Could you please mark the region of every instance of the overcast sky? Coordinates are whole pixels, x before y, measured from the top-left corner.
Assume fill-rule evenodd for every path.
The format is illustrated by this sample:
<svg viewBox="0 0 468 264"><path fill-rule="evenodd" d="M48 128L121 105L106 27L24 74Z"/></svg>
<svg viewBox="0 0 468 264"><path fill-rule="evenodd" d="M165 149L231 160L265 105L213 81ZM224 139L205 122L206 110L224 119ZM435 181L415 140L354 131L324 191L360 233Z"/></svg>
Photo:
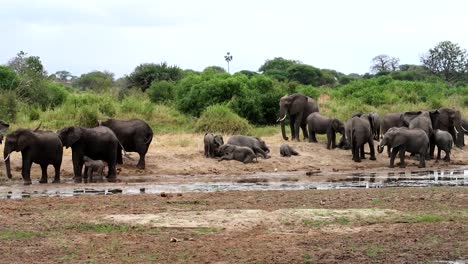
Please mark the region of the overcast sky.
<svg viewBox="0 0 468 264"><path fill-rule="evenodd" d="M76 1L54 0L29 1L23 0L0 0L0 64L4 64L21 50L31 55L40 56L47 71L53 73L59 70L67 70L78 76L94 70L107 70L115 73L117 77L131 73L138 64L150 62L158 63L163 62L186 69L202 70L208 66L216 65L227 68L224 56L228 51L232 53L231 72L246 70L257 71L266 59L277 57L299 60L316 67L333 69L346 73L368 73L372 57L381 54L399 57L401 64L419 64L419 56L441 41L448 40L457 43L463 48L468 49L468 0L394 0L390 1L368 0L326 0L321 1L305 0L211 0L128 0L82 0Z"/></svg>

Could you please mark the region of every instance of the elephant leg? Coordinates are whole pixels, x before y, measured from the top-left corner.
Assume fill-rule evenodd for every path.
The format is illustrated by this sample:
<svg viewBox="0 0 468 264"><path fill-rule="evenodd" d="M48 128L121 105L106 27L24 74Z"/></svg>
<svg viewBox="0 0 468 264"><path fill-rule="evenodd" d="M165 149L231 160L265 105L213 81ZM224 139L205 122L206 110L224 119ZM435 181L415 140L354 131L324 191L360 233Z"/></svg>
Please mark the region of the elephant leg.
<svg viewBox="0 0 468 264"><path fill-rule="evenodd" d="M435 144L431 139L430 143L429 158L430 159L434 159Z"/></svg>
<svg viewBox="0 0 468 264"><path fill-rule="evenodd" d="M336 133L334 132L331 133L331 137L330 141L332 141L328 143L328 145L329 147L331 142L331 148L334 149L336 148Z"/></svg>
<svg viewBox="0 0 468 264"><path fill-rule="evenodd" d="M399 166L400 168L404 168L406 167L405 160L405 148L403 147L401 147L399 154L400 162ZM421 159L424 159L424 157L421 157Z"/></svg>
<svg viewBox="0 0 468 264"><path fill-rule="evenodd" d="M390 146L387 146L387 153L388 157L391 157L391 152L392 150Z"/></svg>
<svg viewBox="0 0 468 264"><path fill-rule="evenodd" d="M363 144L359 147L360 153L360 158L363 159L367 159L365 157L364 144Z"/></svg>
<svg viewBox="0 0 468 264"><path fill-rule="evenodd" d="M90 178L90 174L92 173L92 169L90 167L86 166L85 166L83 174L83 179L84 183L88 183L88 179Z"/></svg>
<svg viewBox="0 0 468 264"><path fill-rule="evenodd" d="M294 136L296 141L300 142L299 131L300 131L302 116L300 115L296 117L294 124Z"/></svg>
<svg viewBox="0 0 468 264"><path fill-rule="evenodd" d="M301 127L303 132L304 140L307 140L308 138L308 134L307 125L305 124L301 124Z"/></svg>
<svg viewBox="0 0 468 264"><path fill-rule="evenodd" d="M106 161L108 164L108 171L107 180L110 182L115 182L116 180L117 175L116 166L116 162L115 157L111 157Z"/></svg>
<svg viewBox="0 0 468 264"><path fill-rule="evenodd" d="M372 137L369 140L368 145L369 143L370 153L370 160L376 160L375 152L374 141Z"/></svg>
<svg viewBox="0 0 468 264"><path fill-rule="evenodd" d="M446 151L445 150L446 154L444 158L444 161L449 162L450 160L450 151Z"/></svg>
<svg viewBox="0 0 468 264"><path fill-rule="evenodd" d="M117 149L117 163L119 164L123 164L122 149L120 145L120 143Z"/></svg>
<svg viewBox="0 0 468 264"><path fill-rule="evenodd" d="M60 170L61 164L54 164L53 167L54 165L55 174L54 179L52 183L60 183Z"/></svg>
<svg viewBox="0 0 468 264"><path fill-rule="evenodd" d="M361 148L355 145L353 145L353 151L354 161L357 162L361 162L360 149Z"/></svg>
<svg viewBox="0 0 468 264"><path fill-rule="evenodd" d="M292 141L296 140L295 139L295 119L291 117L290 122L291 138Z"/></svg>
<svg viewBox="0 0 468 264"><path fill-rule="evenodd" d="M206 144L205 143L204 150L204 154L207 159L209 156L209 146Z"/></svg>
<svg viewBox="0 0 468 264"><path fill-rule="evenodd" d="M234 158L232 153L224 155L217 161L228 160L232 160Z"/></svg>
<svg viewBox="0 0 468 264"><path fill-rule="evenodd" d="M72 157L74 174L74 178L73 178L75 183L81 183L82 179L83 160L83 154L76 152L72 152Z"/></svg>
<svg viewBox="0 0 468 264"><path fill-rule="evenodd" d="M393 148L391 152L390 159L390 163L389 167L392 168L394 167L394 161L399 150L398 148Z"/></svg>
<svg viewBox="0 0 468 264"><path fill-rule="evenodd" d="M31 182L30 173L32 162L27 159L23 159L22 168L22 176L24 181L24 185L29 185L33 182Z"/></svg>
<svg viewBox="0 0 468 264"><path fill-rule="evenodd" d="M255 154L260 153L263 157L265 159L269 159L270 157L267 153L260 148L256 147L253 147L253 150Z"/></svg>
<svg viewBox="0 0 468 264"><path fill-rule="evenodd" d="M41 167L42 175L39 181L39 183L46 183L48 182L47 169L48 166L45 164L41 164L40 167Z"/></svg>
<svg viewBox="0 0 468 264"><path fill-rule="evenodd" d="M309 142L317 142L316 135L316 133L314 132L310 132L309 135Z"/></svg>
<svg viewBox="0 0 468 264"><path fill-rule="evenodd" d="M440 160L441 158L441 149L442 148L438 147L437 156L436 160Z"/></svg>

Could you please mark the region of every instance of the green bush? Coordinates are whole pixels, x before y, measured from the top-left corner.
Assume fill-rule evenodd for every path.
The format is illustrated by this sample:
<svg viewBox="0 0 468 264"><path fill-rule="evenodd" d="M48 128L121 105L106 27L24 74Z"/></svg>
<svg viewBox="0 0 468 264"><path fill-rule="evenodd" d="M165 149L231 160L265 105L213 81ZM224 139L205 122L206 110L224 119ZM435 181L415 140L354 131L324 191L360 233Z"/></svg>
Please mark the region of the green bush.
<svg viewBox="0 0 468 264"><path fill-rule="evenodd" d="M174 99L175 87L175 86L174 82L166 81L154 81L151 85L147 92L152 102L158 103L170 101Z"/></svg>
<svg viewBox="0 0 468 264"><path fill-rule="evenodd" d="M51 82L47 84L47 99L46 105L52 107L52 108L61 104L64 103L69 93L64 85L63 85L59 83Z"/></svg>
<svg viewBox="0 0 468 264"><path fill-rule="evenodd" d="M207 108L202 114L196 123L195 128L197 132L213 132L229 134L248 134L252 128L249 124L248 121L240 117L236 114L228 107L225 105L221 105L217 104Z"/></svg>
<svg viewBox="0 0 468 264"><path fill-rule="evenodd" d="M87 127L95 127L98 122L98 120L99 112L95 106L85 106L80 108L77 117L76 123L78 126Z"/></svg>
<svg viewBox="0 0 468 264"><path fill-rule="evenodd" d="M20 83L20 79L18 75L12 70L5 66L1 66L0 64L0 91L3 90L14 90L18 87Z"/></svg>
<svg viewBox="0 0 468 264"><path fill-rule="evenodd" d="M315 99L318 100L318 97L319 99L321 93L320 92L318 89L312 86L308 85L300 85L296 88L296 92L299 93L300 93Z"/></svg>
<svg viewBox="0 0 468 264"><path fill-rule="evenodd" d="M39 120L40 116L40 113L38 109L36 108L31 108L29 112L29 119L30 121L34 121Z"/></svg>
<svg viewBox="0 0 468 264"><path fill-rule="evenodd" d="M17 113L18 113L18 106L17 99L16 95L14 91L7 91L0 94L0 119L10 122L15 121Z"/></svg>

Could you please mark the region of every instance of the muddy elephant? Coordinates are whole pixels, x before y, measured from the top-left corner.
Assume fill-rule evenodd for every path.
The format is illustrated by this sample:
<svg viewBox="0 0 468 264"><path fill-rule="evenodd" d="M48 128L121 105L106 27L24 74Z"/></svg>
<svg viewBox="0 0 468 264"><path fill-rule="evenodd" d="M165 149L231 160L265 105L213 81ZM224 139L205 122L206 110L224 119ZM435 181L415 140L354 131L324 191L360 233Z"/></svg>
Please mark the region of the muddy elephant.
<svg viewBox="0 0 468 264"><path fill-rule="evenodd" d="M327 134L327 149L334 148L336 147L336 133L341 133L339 134L344 135L344 124L339 120L335 118L330 118L323 116L317 112L315 112L310 114L307 118L308 129L309 135L309 142L317 142L315 134Z"/></svg>
<svg viewBox="0 0 468 264"><path fill-rule="evenodd" d="M120 143L118 147L117 154L117 164L123 164L122 155L122 147L124 152L137 152L139 155L139 160L136 168L145 169L145 157L153 138L153 132L150 126L144 121L140 119L121 120L111 119L107 120L98 122L100 126L104 126L110 128L114 132L118 139Z"/></svg>
<svg viewBox="0 0 468 264"><path fill-rule="evenodd" d="M237 135L233 135L235 136L231 136L227 142L227 144L246 147L251 148L256 155L260 154L263 158L267 159L271 157L268 154L270 151L265 142L261 138L249 136Z"/></svg>
<svg viewBox="0 0 468 264"><path fill-rule="evenodd" d="M218 150L220 146L224 144L223 136L219 135L214 135L211 133L205 133L204 140L204 153L205 157L210 158L214 158L219 155L219 151Z"/></svg>
<svg viewBox="0 0 468 264"><path fill-rule="evenodd" d="M18 129L7 135L4 148L4 156L6 171L8 178L12 178L10 160L10 154L14 151L21 152L22 160L22 169L21 173L25 185L30 185L31 183L30 173L32 164L35 163L41 165L42 175L38 183L47 183L48 181L47 169L48 165L53 165L55 172L53 183L60 183L60 169L62 161L63 149L61 141L56 133L51 132L26 129Z"/></svg>
<svg viewBox="0 0 468 264"><path fill-rule="evenodd" d="M238 146L229 144L223 144L219 149L219 150L222 155L218 161L229 160L236 160L245 163L250 163L254 161L254 159L257 160L257 156L253 151L251 148L247 147Z"/></svg>
<svg viewBox="0 0 468 264"><path fill-rule="evenodd" d="M352 154L352 160L356 162L361 162L361 159L365 159L364 145L367 143L369 144L370 154L370 160L376 160L375 153L374 143L373 138L373 120L369 115L365 114L356 114L349 120L347 122L345 126L346 128L346 137L348 140L351 148Z"/></svg>
<svg viewBox="0 0 468 264"><path fill-rule="evenodd" d="M445 153L444 161L450 161L450 157L451 151L453 144L453 138L449 132L438 129L437 128L434 132L434 138L436 147L437 146L438 150L437 155L437 159L435 160L440 160L441 158L441 151L443 150Z"/></svg>
<svg viewBox="0 0 468 264"><path fill-rule="evenodd" d="M280 155L283 157L291 157L293 155L298 155L300 154L296 151L290 146L286 144L282 144L280 147Z"/></svg>
<svg viewBox="0 0 468 264"><path fill-rule="evenodd" d="M395 127L388 130L384 135L378 147L379 153L383 152L384 145L391 148L390 164L390 168L394 168L394 161L397 154L399 152L400 160L400 168L405 168L405 152L409 152L419 154L420 161L419 166L420 168L425 167L425 160L426 154L429 148L429 138L424 130L418 128L414 129L409 129L405 127Z"/></svg>
<svg viewBox="0 0 468 264"><path fill-rule="evenodd" d="M288 140L285 130L285 119L289 116L291 135L292 140L300 141L299 134L299 128L302 128L304 139L308 139L307 127L306 129L307 124L306 120L309 115L314 112L319 112L318 104L311 98L302 94L293 94L291 95L283 96L280 100L279 104L280 108L279 115L277 122L280 122L281 126L282 135L284 140Z"/></svg>
<svg viewBox="0 0 468 264"><path fill-rule="evenodd" d="M116 171L117 153L119 142L114 132L109 128L104 126L100 126L92 128L86 128L75 126L67 127L60 130L58 134L63 146L67 148L71 147L72 151L72 156L74 175L74 181L79 184L82 180L82 172L84 161L84 155L94 160L102 160L108 163L108 171L107 180L115 183L117 174Z"/></svg>

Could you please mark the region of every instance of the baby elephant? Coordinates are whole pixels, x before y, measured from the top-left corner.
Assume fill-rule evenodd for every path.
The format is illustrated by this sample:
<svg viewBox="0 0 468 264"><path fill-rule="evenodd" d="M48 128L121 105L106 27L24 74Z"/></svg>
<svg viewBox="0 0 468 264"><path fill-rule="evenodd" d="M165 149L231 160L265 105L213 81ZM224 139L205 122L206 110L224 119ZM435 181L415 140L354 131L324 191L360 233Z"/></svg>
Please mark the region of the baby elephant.
<svg viewBox="0 0 468 264"><path fill-rule="evenodd" d="M267 154L271 151L270 150L265 143L261 138L257 137L239 135L235 135L230 137L226 144L228 144L250 148L256 155L260 155L264 158L267 159L271 156Z"/></svg>
<svg viewBox="0 0 468 264"><path fill-rule="evenodd" d="M104 173L103 174L104 169L107 165L106 161L100 160L93 160L90 158L86 156L83 157L83 158L85 169L84 175L85 179L86 182L88 177L89 178L89 182L98 182L96 181L102 182ZM99 180L93 181L93 173L96 172Z"/></svg>
<svg viewBox="0 0 468 264"><path fill-rule="evenodd" d="M299 153L295 151L292 147L286 144L284 144L280 146L280 155L283 157L290 157L292 155L299 155Z"/></svg>
<svg viewBox="0 0 468 264"><path fill-rule="evenodd" d="M206 133L204 137L204 153L205 157L210 158L215 158L213 157L219 156L218 149L220 146L224 144L223 137L220 135L214 135L211 133Z"/></svg>
<svg viewBox="0 0 468 264"><path fill-rule="evenodd" d="M223 144L219 149L219 151L222 155L220 159L217 161L228 160L235 160L240 161L244 163L248 163L253 162L254 158L257 162L257 157L256 155L251 148L238 146L229 144Z"/></svg>
<svg viewBox="0 0 468 264"><path fill-rule="evenodd" d="M437 160L441 159L441 151L443 150L446 154L444 158L444 161L450 161L450 155L453 144L453 140L452 136L449 132L438 129L434 130L435 143L438 149Z"/></svg>

